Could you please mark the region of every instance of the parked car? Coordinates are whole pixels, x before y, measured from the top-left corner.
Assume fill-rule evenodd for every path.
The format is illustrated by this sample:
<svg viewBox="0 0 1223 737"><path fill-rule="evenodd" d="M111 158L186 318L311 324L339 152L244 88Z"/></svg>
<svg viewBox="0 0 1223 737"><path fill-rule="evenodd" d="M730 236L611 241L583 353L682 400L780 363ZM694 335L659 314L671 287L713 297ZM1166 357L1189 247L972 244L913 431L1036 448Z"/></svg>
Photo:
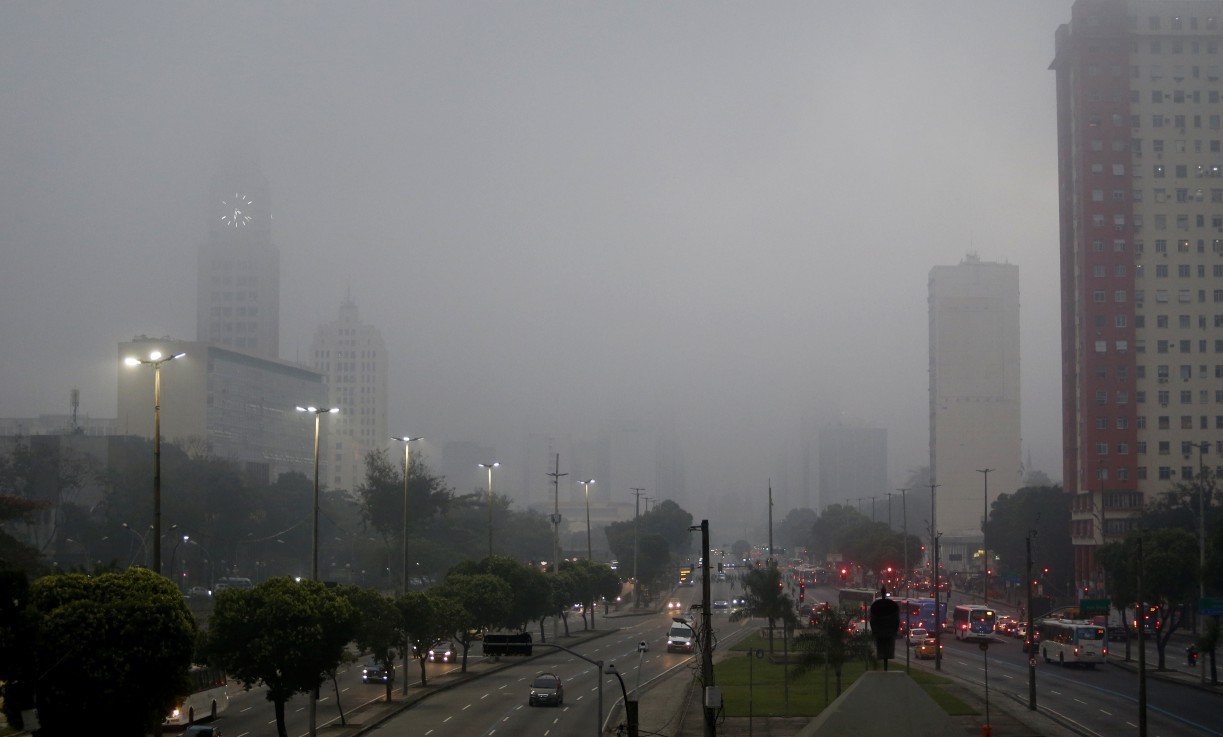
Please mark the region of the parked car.
<svg viewBox="0 0 1223 737"><path fill-rule="evenodd" d="M362 682L366 684L375 683L384 684L394 682L394 666L376 661L371 661L364 666L362 672Z"/></svg>
<svg viewBox="0 0 1223 737"><path fill-rule="evenodd" d="M563 685L557 674L548 672L538 674L531 684L528 702L528 706L544 705L549 704L557 706L563 705Z"/></svg>
<svg viewBox="0 0 1223 737"><path fill-rule="evenodd" d="M430 649L427 655L429 662L437 662L448 663L453 662L458 657L459 651L452 642L444 641L436 644Z"/></svg>

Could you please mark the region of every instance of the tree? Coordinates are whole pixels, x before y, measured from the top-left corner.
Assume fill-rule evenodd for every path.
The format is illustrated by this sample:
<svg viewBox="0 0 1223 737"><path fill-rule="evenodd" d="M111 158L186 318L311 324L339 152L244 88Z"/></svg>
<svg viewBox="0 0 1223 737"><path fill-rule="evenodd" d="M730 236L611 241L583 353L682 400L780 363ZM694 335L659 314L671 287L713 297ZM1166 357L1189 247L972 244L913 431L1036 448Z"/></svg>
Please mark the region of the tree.
<svg viewBox="0 0 1223 737"><path fill-rule="evenodd" d="M458 603L453 600L438 595L430 590L425 592L410 592L399 597L395 603L398 610L401 624L405 629L419 666L422 687L427 686L426 662L429 648L437 642L452 635L452 623L465 619L466 615L460 611ZM405 671L405 688L407 676Z"/></svg>
<svg viewBox="0 0 1223 737"><path fill-rule="evenodd" d="M374 590L353 586L339 587L338 592L347 599L353 611L354 625L354 640L359 650L370 651L374 659L392 669L396 652L405 642L404 622L393 599ZM392 701L393 681L387 680L386 685L386 701Z"/></svg>
<svg viewBox="0 0 1223 737"><path fill-rule="evenodd" d="M469 648L477 633L498 626L502 621L506 604L511 595L509 586L498 577L490 574L465 574L453 573L447 575L446 579L434 589L438 596L452 600L457 604L456 613L460 617L450 623L454 638L463 646L461 672L466 673Z"/></svg>
<svg viewBox="0 0 1223 737"><path fill-rule="evenodd" d="M736 622L749 617L761 617L767 619L770 632L769 644L771 656L773 654L774 640L773 633L776 622L780 621L787 628L796 624L796 612L792 599L783 591L780 571L774 564L767 567L750 569L745 575L743 580L746 603L744 607L731 614L730 621Z"/></svg>
<svg viewBox="0 0 1223 737"><path fill-rule="evenodd" d="M1026 541L1031 531L1036 530L1034 555L1037 563L1051 569L1044 582L1059 591L1067 592L1073 589L1073 548L1070 535L1071 523L1071 499L1059 485L1023 487L1012 494L1001 494L991 503L991 513L985 528L991 554L997 555L996 569L1004 576L1021 580L1025 577L1026 557Z"/></svg>
<svg viewBox="0 0 1223 737"><path fill-rule="evenodd" d="M862 632L852 631L852 615L846 610L826 605L818 613L815 628L802 633L795 641L801 655L794 675L799 676L825 664L834 670L837 696L841 695L843 664L859 657L869 661L871 657L870 639Z"/></svg>
<svg viewBox="0 0 1223 737"><path fill-rule="evenodd" d="M1155 628L1154 637L1158 653L1158 670L1165 670L1165 648L1172 634L1179 628L1184 616L1186 604L1196 596L1198 577L1198 542L1191 533L1180 529L1163 529L1151 531L1134 531L1122 542L1103 546L1097 555L1108 576L1113 597L1125 601L1158 606L1158 624ZM1138 579L1141 572L1142 589L1138 589Z"/></svg>
<svg viewBox="0 0 1223 737"><path fill-rule="evenodd" d="M810 551L815 523L819 516L814 510L806 507L791 509L777 527L778 539L783 547L798 551Z"/></svg>
<svg viewBox="0 0 1223 737"><path fill-rule="evenodd" d="M261 684L267 687L267 698L274 704L278 737L286 737L284 703L296 693L312 693L319 687L325 676L343 661L346 647L356 632L352 607L345 598L329 590L320 582L295 580L285 577L274 577L250 589L226 589L216 594L214 611L210 619L206 650L214 664L223 668L247 689Z"/></svg>
<svg viewBox="0 0 1223 737"><path fill-rule="evenodd" d="M30 584L24 624L19 629L28 640L18 646L23 661L4 665L16 671L17 678L6 685L6 692L35 697L34 703L5 704L8 714L36 705L41 723L39 734L45 737L74 734L101 714L107 714L108 728L120 734L144 734L159 726L178 698L190 691L187 679L195 637L195 622L173 583L145 569L134 569L91 577L79 574L52 575Z"/></svg>
<svg viewBox="0 0 1223 737"><path fill-rule="evenodd" d="M524 632L531 621L545 618L553 613L551 602L551 588L542 572L535 568L524 565L508 557L495 556L478 560L462 561L450 570L453 575L474 575L484 573L495 576L505 582L509 589L509 597L502 602L503 610L497 621L488 623L497 628Z"/></svg>
<svg viewBox="0 0 1223 737"><path fill-rule="evenodd" d="M582 559L575 561L562 561L560 567L561 573L572 572L575 592L583 606L583 616L584 626L594 629L594 605L603 598L614 598L619 595L622 585L618 576L607 564Z"/></svg>
<svg viewBox="0 0 1223 737"><path fill-rule="evenodd" d="M366 474L364 481L357 489L364 518L375 530L391 538L402 539L404 502L403 464L394 462L384 448L365 455ZM413 454L409 459L408 514L409 534L422 532L427 527L427 521L446 510L453 492L445 483L444 478L434 474L421 454Z"/></svg>
<svg viewBox="0 0 1223 737"><path fill-rule="evenodd" d="M634 525L632 520L610 523L605 529L609 548L621 563L622 569L632 570L632 563L636 552L636 575L634 599L639 604L642 599L638 590L648 590L661 579L664 573L669 573L673 562L670 546L662 535L647 530L645 525L637 528L637 544L634 552Z"/></svg>

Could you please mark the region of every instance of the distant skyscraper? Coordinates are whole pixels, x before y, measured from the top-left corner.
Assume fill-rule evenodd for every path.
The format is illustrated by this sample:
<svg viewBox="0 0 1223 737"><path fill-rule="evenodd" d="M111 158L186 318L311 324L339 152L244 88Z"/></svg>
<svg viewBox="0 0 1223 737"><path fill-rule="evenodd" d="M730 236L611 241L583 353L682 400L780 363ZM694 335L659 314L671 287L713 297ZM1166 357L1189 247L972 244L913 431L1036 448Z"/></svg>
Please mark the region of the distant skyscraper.
<svg viewBox="0 0 1223 737"><path fill-rule="evenodd" d="M1098 545L1118 541L1135 526L1145 498L1164 493L1177 483L1196 483L1205 467L1223 472L1223 359L1223 205L1223 1L1173 2L1146 0L1077 0L1071 9L1071 21L1055 32L1056 55L1051 65L1057 80L1062 314L1063 484L1073 497L1072 530L1076 584L1100 592L1104 579L1093 555Z"/></svg>
<svg viewBox="0 0 1223 737"><path fill-rule="evenodd" d="M329 424L326 478L333 488L355 491L364 480L364 457L371 451L388 446L390 436L387 417L388 358L382 336L376 328L360 321L357 307L347 296L339 309L337 319L318 327L312 343L310 358L313 368L324 376L328 391L330 406L339 408L339 413L328 420Z"/></svg>
<svg viewBox="0 0 1223 737"><path fill-rule="evenodd" d="M938 485L935 529L943 534L948 554L942 559L954 570L974 570L969 556L980 548L988 478L989 505L1002 493L1014 493L1021 483L1019 285L1017 265L982 262L972 255L956 266L935 266L929 273L930 473ZM989 475L978 472L990 468Z"/></svg>
<svg viewBox="0 0 1223 737"><path fill-rule="evenodd" d="M232 161L218 171L209 193L207 240L198 247L197 293L197 340L269 359L279 359L279 253L271 238L270 188L253 157L234 154Z"/></svg>

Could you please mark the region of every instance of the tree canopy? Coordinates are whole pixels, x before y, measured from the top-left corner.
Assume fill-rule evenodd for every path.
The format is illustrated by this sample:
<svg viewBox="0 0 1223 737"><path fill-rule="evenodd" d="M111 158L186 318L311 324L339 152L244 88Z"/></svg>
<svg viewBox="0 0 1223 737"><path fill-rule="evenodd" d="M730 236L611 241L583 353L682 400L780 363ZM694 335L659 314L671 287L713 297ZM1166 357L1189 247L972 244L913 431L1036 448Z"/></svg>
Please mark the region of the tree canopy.
<svg viewBox="0 0 1223 737"><path fill-rule="evenodd" d="M227 589L217 593L206 642L206 652L214 664L223 668L248 689L262 683L267 689L267 698L274 704L279 737L287 737L284 719L284 703L296 693L311 693L343 661L345 648L357 633L353 609L345 598L314 581L298 581L285 577L274 577L250 589Z"/></svg>

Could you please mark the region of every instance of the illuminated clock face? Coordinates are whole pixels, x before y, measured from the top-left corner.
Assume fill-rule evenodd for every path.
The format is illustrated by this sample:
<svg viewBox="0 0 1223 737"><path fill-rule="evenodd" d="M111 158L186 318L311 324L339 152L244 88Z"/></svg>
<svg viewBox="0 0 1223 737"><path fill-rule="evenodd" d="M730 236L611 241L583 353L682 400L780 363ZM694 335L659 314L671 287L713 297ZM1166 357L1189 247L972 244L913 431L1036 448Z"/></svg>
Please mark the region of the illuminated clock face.
<svg viewBox="0 0 1223 737"><path fill-rule="evenodd" d="M223 224L235 228L241 228L246 226L252 221L253 202L249 196L236 192L233 196L222 201L220 219Z"/></svg>

